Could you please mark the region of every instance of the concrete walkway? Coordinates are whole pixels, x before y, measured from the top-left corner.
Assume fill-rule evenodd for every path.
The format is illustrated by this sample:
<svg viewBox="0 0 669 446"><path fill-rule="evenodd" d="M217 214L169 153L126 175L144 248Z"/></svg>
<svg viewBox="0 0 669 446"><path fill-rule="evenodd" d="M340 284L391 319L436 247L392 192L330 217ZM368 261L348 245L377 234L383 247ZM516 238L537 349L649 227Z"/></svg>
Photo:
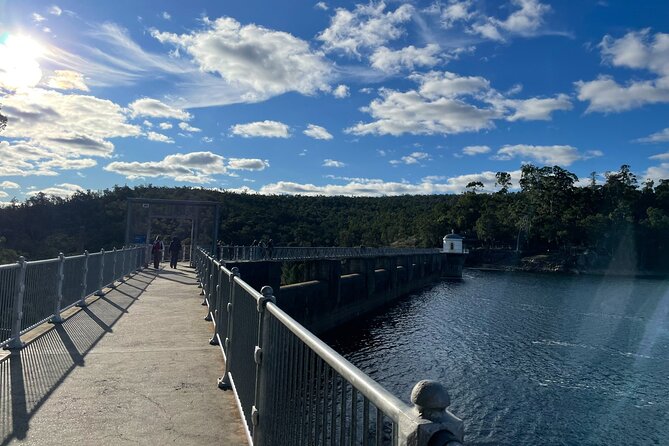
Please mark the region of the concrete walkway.
<svg viewBox="0 0 669 446"><path fill-rule="evenodd" d="M137 274L101 298L90 299L90 305L83 309L72 309L63 324L53 326L46 324L26 338L30 342L22 351L0 354L0 446L17 444L46 445L60 444L69 445L246 445L246 438L232 392L219 391L215 381L223 374L224 366L219 347L207 344L212 332L211 324L202 320L205 314L195 282L193 270L181 265L178 270L164 269L157 274L151 268Z"/></svg>

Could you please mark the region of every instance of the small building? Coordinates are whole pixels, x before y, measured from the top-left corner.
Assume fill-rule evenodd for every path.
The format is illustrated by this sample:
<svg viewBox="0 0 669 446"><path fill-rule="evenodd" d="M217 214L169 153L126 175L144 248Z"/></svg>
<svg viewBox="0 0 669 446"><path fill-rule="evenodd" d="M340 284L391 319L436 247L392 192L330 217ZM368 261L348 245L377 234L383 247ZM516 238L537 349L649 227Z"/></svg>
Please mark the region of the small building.
<svg viewBox="0 0 669 446"><path fill-rule="evenodd" d="M455 234L453 229L451 233L443 237L443 252L461 254L465 253L463 242L463 238L460 234Z"/></svg>

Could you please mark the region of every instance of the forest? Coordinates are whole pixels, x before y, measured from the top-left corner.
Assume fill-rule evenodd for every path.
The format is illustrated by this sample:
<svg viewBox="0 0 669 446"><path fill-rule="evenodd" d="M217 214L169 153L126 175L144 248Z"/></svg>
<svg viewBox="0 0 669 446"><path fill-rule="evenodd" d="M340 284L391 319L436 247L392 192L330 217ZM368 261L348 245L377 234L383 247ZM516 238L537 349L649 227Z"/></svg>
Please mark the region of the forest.
<svg viewBox="0 0 669 446"><path fill-rule="evenodd" d="M529 164L523 166L518 189L511 190L511 176L505 172L497 172L495 192L482 192L482 183L472 182L462 194L373 197L261 195L225 192L203 188L138 186L134 188L120 185L108 190L79 192L66 199L38 194L0 209L0 263L13 262L22 254L30 260L54 257L60 252L71 254L123 246L125 233L126 201L130 197L218 201L221 207L219 239L224 243L249 245L255 240L272 238L275 246L356 246L439 247L444 235L454 230L464 236L467 247L490 251L503 250L521 253L525 256L547 253L560 253L567 256L588 255L602 266L618 257L640 271L669 271L669 180L640 184L628 165L607 174L603 184L596 182L594 173L588 186L576 187L577 176L558 166L540 167ZM182 239L189 235L179 222L162 220L153 223L153 232L168 235L178 232Z"/></svg>

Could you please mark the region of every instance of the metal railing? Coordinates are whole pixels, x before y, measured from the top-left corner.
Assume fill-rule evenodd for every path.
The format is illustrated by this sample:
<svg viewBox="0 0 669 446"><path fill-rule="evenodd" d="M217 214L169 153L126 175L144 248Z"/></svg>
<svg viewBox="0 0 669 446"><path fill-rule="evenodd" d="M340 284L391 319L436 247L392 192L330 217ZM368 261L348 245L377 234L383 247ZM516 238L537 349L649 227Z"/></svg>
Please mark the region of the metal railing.
<svg viewBox="0 0 669 446"><path fill-rule="evenodd" d="M98 253L90 254L86 252L82 255L66 257L61 253L58 258L34 261L27 261L22 256L17 263L0 265L0 347L11 348L22 348L21 337L24 333L47 321L62 322L61 312L75 305L85 306L85 298L93 294L102 294L102 289L107 286L113 286L116 281L123 281L124 277L141 268L149 260L149 247L138 246L105 252L103 249Z"/></svg>
<svg viewBox="0 0 669 446"><path fill-rule="evenodd" d="M274 247L250 246L221 246L217 249L220 260L235 261L247 261L268 259L279 260L335 259L370 257L388 255L394 255L431 254L443 251L438 248L392 248L388 247L378 248L356 247Z"/></svg>
<svg viewBox="0 0 669 446"><path fill-rule="evenodd" d="M194 263L204 299L203 304L208 306L207 317L214 324L214 335L209 343L220 345L225 361L226 369L218 387L234 390L250 442L256 446L277 445L348 445L451 446L462 445L464 433L463 422L447 410L450 400L448 393L440 384L432 381L420 381L413 389L411 399L414 405L410 406L396 397L349 362L278 307L270 286L263 287L260 293L244 282L235 267L229 270L202 249L197 249L194 256Z"/></svg>

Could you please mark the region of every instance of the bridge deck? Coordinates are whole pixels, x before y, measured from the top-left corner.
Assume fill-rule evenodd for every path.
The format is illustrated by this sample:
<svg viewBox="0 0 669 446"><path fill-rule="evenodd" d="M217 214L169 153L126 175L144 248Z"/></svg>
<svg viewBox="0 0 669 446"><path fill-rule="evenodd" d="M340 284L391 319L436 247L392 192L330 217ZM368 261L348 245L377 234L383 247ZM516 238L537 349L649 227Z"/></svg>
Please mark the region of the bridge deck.
<svg viewBox="0 0 669 446"><path fill-rule="evenodd" d="M180 265L178 270L164 269L156 276L152 269L139 273L81 310L71 310L64 324L42 327L24 349L11 354L0 351L0 446L11 444L51 445L55 443L89 445L182 444L186 445L247 444L232 392L218 391L215 380L223 374L224 365L219 348L210 346L211 324L203 321L205 310L201 305L192 269Z"/></svg>

